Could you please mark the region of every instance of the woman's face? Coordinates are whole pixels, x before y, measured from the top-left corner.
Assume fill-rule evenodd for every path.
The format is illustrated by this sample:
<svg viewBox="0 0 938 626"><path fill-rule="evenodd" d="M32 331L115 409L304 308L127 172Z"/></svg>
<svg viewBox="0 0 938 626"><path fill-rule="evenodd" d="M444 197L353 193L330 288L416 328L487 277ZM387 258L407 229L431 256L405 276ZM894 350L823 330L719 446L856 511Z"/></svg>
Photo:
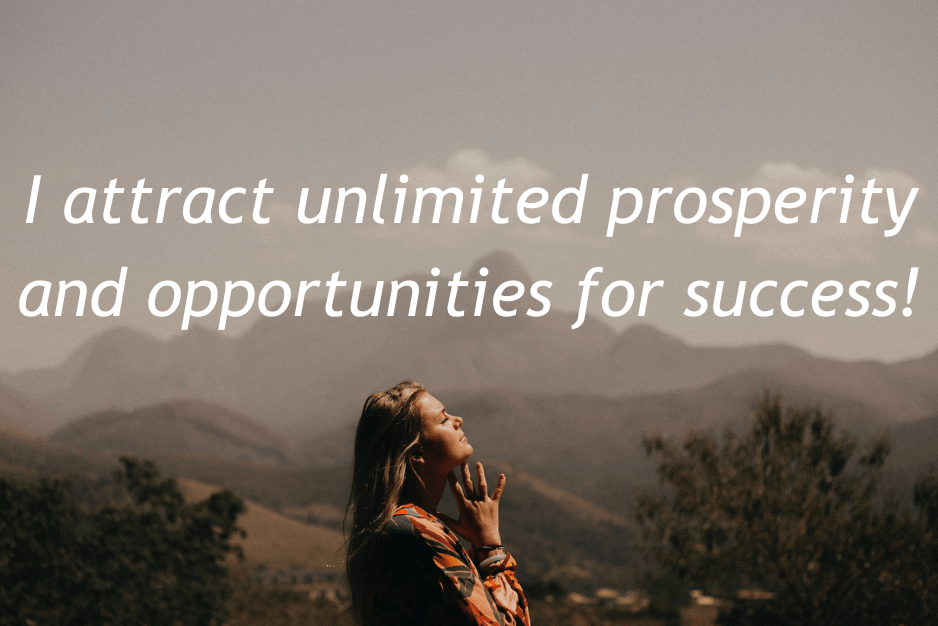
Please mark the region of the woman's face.
<svg viewBox="0 0 938 626"><path fill-rule="evenodd" d="M421 422L420 444L422 458L427 466L446 474L469 459L473 450L461 428L463 421L461 417L449 415L441 402L427 392L422 392L415 402Z"/></svg>

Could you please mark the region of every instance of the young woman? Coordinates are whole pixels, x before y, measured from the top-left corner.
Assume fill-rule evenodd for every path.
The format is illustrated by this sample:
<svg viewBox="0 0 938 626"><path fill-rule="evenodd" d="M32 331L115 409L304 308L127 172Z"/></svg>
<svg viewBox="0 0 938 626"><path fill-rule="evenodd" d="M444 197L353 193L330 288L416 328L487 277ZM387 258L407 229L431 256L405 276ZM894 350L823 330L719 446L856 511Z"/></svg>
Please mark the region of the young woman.
<svg viewBox="0 0 938 626"><path fill-rule="evenodd" d="M463 419L453 415L419 383L405 381L385 391L372 394L365 403L356 433L352 489L347 514L353 519L348 544L347 568L356 616L364 626L427 624L441 625L480 624L489 625L530 624L527 602L514 574L516 562L502 547L498 523L498 504L506 482L502 474L490 496L482 466L477 462L475 482L467 464L473 450L462 430ZM458 521L435 511L448 482L460 511ZM467 553L453 532L463 537L472 546ZM461 466L463 485L458 482L452 470Z"/></svg>

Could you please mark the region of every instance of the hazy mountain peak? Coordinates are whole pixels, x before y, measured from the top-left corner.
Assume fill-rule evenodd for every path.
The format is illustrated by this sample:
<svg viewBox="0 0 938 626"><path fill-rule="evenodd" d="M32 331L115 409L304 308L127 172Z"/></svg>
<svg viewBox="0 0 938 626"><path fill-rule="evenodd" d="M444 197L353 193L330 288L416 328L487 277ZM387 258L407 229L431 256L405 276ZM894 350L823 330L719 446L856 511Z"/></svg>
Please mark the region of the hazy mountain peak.
<svg viewBox="0 0 938 626"><path fill-rule="evenodd" d="M104 332L96 337L90 345L89 359L102 354L111 355L115 352L124 354L142 351L150 352L156 350L162 350L163 346L161 341L147 334L128 327L121 326Z"/></svg>
<svg viewBox="0 0 938 626"><path fill-rule="evenodd" d="M196 362L200 360L214 361L218 355L225 354L230 345L230 340L220 332L198 325L193 325L189 330L185 331L169 340L166 344L167 349L174 359L186 362Z"/></svg>
<svg viewBox="0 0 938 626"><path fill-rule="evenodd" d="M92 377L100 377L102 373L126 377L129 372L140 373L156 373L165 366L167 358L165 347L161 341L147 334L125 327L120 327L103 333L91 344L80 375L78 381Z"/></svg>
<svg viewBox="0 0 938 626"><path fill-rule="evenodd" d="M199 324L192 324L188 330L172 338L169 342L170 344L199 342L204 343L220 343L224 341L223 335L219 332Z"/></svg>
<svg viewBox="0 0 938 626"><path fill-rule="evenodd" d="M612 345L612 351L633 351L645 354L657 350L671 350L688 347L686 343L678 338L667 334L650 324L644 323L638 323L630 326L620 333Z"/></svg>
<svg viewBox="0 0 938 626"><path fill-rule="evenodd" d="M528 285L532 281L525 268L515 256L506 250L497 250L480 259L471 269L469 275L474 277L479 276L479 270L483 267L487 268L489 272L486 280L493 284L497 284L510 280L517 280Z"/></svg>

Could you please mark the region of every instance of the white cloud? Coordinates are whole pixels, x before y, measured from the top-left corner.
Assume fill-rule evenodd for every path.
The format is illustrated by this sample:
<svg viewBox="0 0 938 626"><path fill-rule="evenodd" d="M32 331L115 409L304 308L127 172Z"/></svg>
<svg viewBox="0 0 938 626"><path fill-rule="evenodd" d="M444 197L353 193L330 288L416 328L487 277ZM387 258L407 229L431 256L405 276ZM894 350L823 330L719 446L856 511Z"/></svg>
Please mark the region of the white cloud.
<svg viewBox="0 0 938 626"><path fill-rule="evenodd" d="M550 174L542 167L524 157L495 161L484 150L465 149L452 154L442 167L419 164L403 171L409 178L407 186L411 188L460 188L463 192L462 212L459 225L451 223L451 215L454 199L450 194L444 200L443 216L438 224L431 223L432 210L426 209L418 225L410 222L414 202L412 191L408 196L403 224L391 224L388 214L384 225L367 224L357 235L364 239L401 241L405 244L448 249L472 247L491 242L493 238L531 238L551 241L564 239L569 227L562 234L555 231L565 228L557 225L548 216L535 226L518 224L511 200L503 202L502 214L510 219L510 224L495 224L490 218L492 199L491 190L500 179L506 179L505 186L515 190L510 198L517 198L520 191L539 185L550 179ZM480 210L477 223L469 223L469 210L473 202L469 188L482 187ZM397 181L389 178L385 201L386 206L393 207L394 197L390 189L401 185ZM480 184L474 178L481 173L485 181Z"/></svg>
<svg viewBox="0 0 938 626"><path fill-rule="evenodd" d="M555 224L550 220L544 220L535 228L518 225L513 213L503 210L513 221L507 225L494 224L487 217L491 207L491 189L499 179L506 178L506 186L515 188L515 198L518 191L539 185L551 177L545 169L523 157L494 161L484 150L466 149L451 154L442 168L419 164L403 171L409 177L408 188L457 187L463 190L463 211L461 224L448 223L453 200L449 195L444 200L444 217L438 225L430 223L430 213L426 213L419 224L409 223L414 200L411 191L406 205L407 217L404 224L392 224L388 212L394 207L395 197L392 190L401 184L393 177L389 177L384 198L386 224L376 225L370 221L370 208L364 224L353 226L355 211L346 211L343 221L355 230L355 236L368 240L400 240L417 245L448 248L473 244L497 234L516 235L522 230L530 238L533 233L549 240L563 238L559 233L543 233ZM288 240L302 239L316 226L302 225L297 218L297 207L281 201L272 201L265 204L265 216L270 218L270 224L254 226L264 244L286 244ZM483 186L481 210L477 224L468 224L468 211L472 201L469 188ZM310 188L306 214L318 213L321 200L321 189ZM485 177L485 182L480 185L474 179L479 173ZM335 200L333 195L329 218L331 223Z"/></svg>
<svg viewBox="0 0 938 626"><path fill-rule="evenodd" d="M526 189L541 184L550 178L549 173L538 165L522 157L495 162L485 151L476 149L464 149L451 155L443 169L422 164L416 166L405 172L409 178L409 184L414 187L458 187L467 188L477 186L474 176L481 174L485 179L485 183L493 185L502 178L506 178L506 186L518 189Z"/></svg>
<svg viewBox="0 0 938 626"><path fill-rule="evenodd" d="M265 205L265 214L270 220L269 224L258 225L259 229L264 233L268 240L280 241L283 234L297 235L302 233L304 225L299 222L297 215L297 207L280 201L273 201ZM312 207L313 211L318 211L318 199L314 197L308 200L308 207L315 202L316 206ZM311 189L309 195L313 195L315 190Z"/></svg>
<svg viewBox="0 0 938 626"><path fill-rule="evenodd" d="M745 186L751 189L759 187L767 190L773 203L781 192L792 187L804 189L807 197L801 207L785 210L785 215L799 218L796 224L783 224L776 218L773 208L761 223L743 226L740 237L734 237L739 190L733 196L734 217L725 224L715 225L703 220L697 223L696 232L700 237L725 244L752 248L762 258L799 262L822 267L846 266L852 264L871 265L880 261L884 245L907 234L904 230L892 238L884 238L884 232L894 227L885 192L873 195L869 215L879 221L875 224L865 224L861 218L864 197L862 190L870 179L875 179L875 187L879 189L893 188L900 212L913 187L920 187L916 181L902 172L877 170L870 170L849 184L842 178L814 168L805 168L793 163L766 163ZM817 189L837 188L835 193L822 197L817 223L810 222ZM840 223L843 199L840 189L848 187L853 189L846 223ZM761 199L754 195L755 207L761 207ZM721 211L711 208L708 214L721 215Z"/></svg>

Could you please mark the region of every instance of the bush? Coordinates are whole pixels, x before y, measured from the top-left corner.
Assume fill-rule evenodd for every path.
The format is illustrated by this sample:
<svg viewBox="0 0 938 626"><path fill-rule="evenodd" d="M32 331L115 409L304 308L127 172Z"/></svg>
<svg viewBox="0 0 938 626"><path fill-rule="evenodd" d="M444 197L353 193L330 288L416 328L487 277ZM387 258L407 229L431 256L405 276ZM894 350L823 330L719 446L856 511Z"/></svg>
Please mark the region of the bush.
<svg viewBox="0 0 938 626"><path fill-rule="evenodd" d="M938 576L933 565L938 561L938 478L924 477L915 488L916 512L879 493L879 470L890 449L884 438L872 442L864 454L855 456L856 446L848 437L836 435L830 419L817 409L784 408L779 398L767 395L754 412L749 431L741 437L728 430L720 443L711 436L691 431L680 446L659 437L645 438L646 451L656 458L661 479L674 490L670 500L641 495L638 515L645 528L648 551L665 569L689 583L733 600L741 589L765 591L758 600L737 600L722 611L720 622L744 624L938 624Z"/></svg>
<svg viewBox="0 0 938 626"><path fill-rule="evenodd" d="M88 509L70 495L71 482L48 478L37 484L20 484L0 477L0 582L0 624L99 625L120 624L197 626L224 623L230 586L224 560L229 553L237 551L230 541L239 530L234 522L245 507L242 501L226 490L199 504L186 504L174 480L160 478L152 463L122 458L123 470L114 476L124 490L124 503Z"/></svg>

